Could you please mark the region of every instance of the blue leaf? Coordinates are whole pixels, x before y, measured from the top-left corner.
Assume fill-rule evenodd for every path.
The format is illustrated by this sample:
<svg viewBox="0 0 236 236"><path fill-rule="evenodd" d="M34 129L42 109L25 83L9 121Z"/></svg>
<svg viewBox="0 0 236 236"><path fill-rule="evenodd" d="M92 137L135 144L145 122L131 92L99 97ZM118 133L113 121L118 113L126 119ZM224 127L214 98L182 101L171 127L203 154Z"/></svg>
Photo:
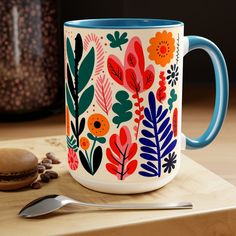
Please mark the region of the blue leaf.
<svg viewBox="0 0 236 236"><path fill-rule="evenodd" d="M148 108L145 108L144 111L144 113L147 119L151 122L152 122L152 119L151 114Z"/></svg>
<svg viewBox="0 0 236 236"><path fill-rule="evenodd" d="M146 177L153 177L157 176L157 173L150 173L143 171L139 171L139 174Z"/></svg>
<svg viewBox="0 0 236 236"><path fill-rule="evenodd" d="M157 170L150 166L146 164L141 164L141 167L145 170L149 172L141 171L140 170L139 174L147 177L157 176L158 175ZM152 173L147 173L150 172Z"/></svg>
<svg viewBox="0 0 236 236"><path fill-rule="evenodd" d="M150 110L153 118L154 117L156 116L156 106L155 97L153 92L150 92L148 97L149 101Z"/></svg>
<svg viewBox="0 0 236 236"><path fill-rule="evenodd" d="M141 133L146 137L151 138L155 137L150 131L146 130L142 130Z"/></svg>
<svg viewBox="0 0 236 236"><path fill-rule="evenodd" d="M158 118L160 115L162 111L162 105L160 105L157 110L156 118Z"/></svg>
<svg viewBox="0 0 236 236"><path fill-rule="evenodd" d="M158 134L162 133L162 131L166 128L169 123L170 119L168 116L162 123L159 128L158 130Z"/></svg>
<svg viewBox="0 0 236 236"><path fill-rule="evenodd" d="M143 125L149 128L153 128L153 125L149 122L145 120L143 120Z"/></svg>
<svg viewBox="0 0 236 236"><path fill-rule="evenodd" d="M156 161L157 159L157 158L150 154L146 153L141 153L140 156L144 159L152 161Z"/></svg>
<svg viewBox="0 0 236 236"><path fill-rule="evenodd" d="M148 153L157 154L157 152L152 148L146 146L142 146L141 149L142 151Z"/></svg>
<svg viewBox="0 0 236 236"><path fill-rule="evenodd" d="M162 113L157 121L158 124L161 120L163 120L166 115L168 111L168 109L165 109Z"/></svg>
<svg viewBox="0 0 236 236"><path fill-rule="evenodd" d="M141 144L151 147L156 147L156 144L152 141L146 138L140 138L139 140Z"/></svg>
<svg viewBox="0 0 236 236"><path fill-rule="evenodd" d="M171 129L171 124L169 124L163 133L159 141L161 141L167 136Z"/></svg>
<svg viewBox="0 0 236 236"><path fill-rule="evenodd" d="M175 148L177 141L178 140L174 140L170 143L172 144L169 144L169 145L162 154L161 157L162 159L164 157L168 154Z"/></svg>
<svg viewBox="0 0 236 236"><path fill-rule="evenodd" d="M152 168L157 169L157 168L152 162L148 161L147 164L152 167Z"/></svg>
<svg viewBox="0 0 236 236"><path fill-rule="evenodd" d="M161 147L162 150L164 150L164 149L170 142L173 136L173 132L172 130L166 138Z"/></svg>

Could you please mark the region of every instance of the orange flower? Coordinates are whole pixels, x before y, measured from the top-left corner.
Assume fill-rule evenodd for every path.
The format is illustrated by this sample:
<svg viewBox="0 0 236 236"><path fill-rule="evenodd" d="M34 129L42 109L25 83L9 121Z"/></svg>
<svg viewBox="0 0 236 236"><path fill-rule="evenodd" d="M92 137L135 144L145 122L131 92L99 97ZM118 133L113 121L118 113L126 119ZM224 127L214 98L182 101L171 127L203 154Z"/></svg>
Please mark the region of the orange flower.
<svg viewBox="0 0 236 236"><path fill-rule="evenodd" d="M96 113L92 115L88 118L88 127L91 133L96 136L102 136L106 135L109 130L110 126L108 121L106 117L101 114Z"/></svg>
<svg viewBox="0 0 236 236"><path fill-rule="evenodd" d="M159 64L160 65L163 67L170 62L170 61L173 57L173 55L175 48L174 44L175 42L174 37L173 39L172 34L171 32L167 33L167 31L163 31L161 34L161 32L157 32L155 36L149 40L150 44L150 45L147 50L148 50L149 54L149 59L154 60L157 65Z"/></svg>
<svg viewBox="0 0 236 236"><path fill-rule="evenodd" d="M90 144L89 139L85 137L82 137L80 140L80 145L82 149L87 150L89 148Z"/></svg>

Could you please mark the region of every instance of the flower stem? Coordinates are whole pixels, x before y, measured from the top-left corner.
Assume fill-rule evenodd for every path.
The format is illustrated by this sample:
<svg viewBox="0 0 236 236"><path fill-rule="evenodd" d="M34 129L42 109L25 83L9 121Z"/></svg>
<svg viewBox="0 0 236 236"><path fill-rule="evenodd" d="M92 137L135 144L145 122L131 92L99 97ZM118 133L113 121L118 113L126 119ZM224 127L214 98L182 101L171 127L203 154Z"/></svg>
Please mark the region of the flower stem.
<svg viewBox="0 0 236 236"><path fill-rule="evenodd" d="M93 158L95 144L97 140L97 138L95 135L94 140L90 153L90 161L89 159L91 169L91 173L94 174L93 165L92 166Z"/></svg>

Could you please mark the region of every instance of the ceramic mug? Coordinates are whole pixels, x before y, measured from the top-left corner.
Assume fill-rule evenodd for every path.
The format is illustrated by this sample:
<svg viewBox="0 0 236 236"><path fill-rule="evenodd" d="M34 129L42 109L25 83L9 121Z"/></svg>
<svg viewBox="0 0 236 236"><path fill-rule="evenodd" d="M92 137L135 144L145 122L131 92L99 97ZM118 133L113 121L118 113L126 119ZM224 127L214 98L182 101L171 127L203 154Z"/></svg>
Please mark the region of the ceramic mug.
<svg viewBox="0 0 236 236"><path fill-rule="evenodd" d="M222 54L215 44L207 39L197 36L184 36L184 24L180 21L152 19L93 19L89 20L68 21L64 24L66 113L66 135L68 151L68 166L70 173L79 183L88 188L102 192L124 194L145 192L157 189L169 183L176 175L180 167L181 157L181 148L196 149L208 145L217 135L222 125L227 110L228 98L228 77L226 65ZM183 56L194 49L204 49L210 57L214 66L216 85L216 94L215 107L210 125L203 135L195 139L191 139L181 134Z"/></svg>

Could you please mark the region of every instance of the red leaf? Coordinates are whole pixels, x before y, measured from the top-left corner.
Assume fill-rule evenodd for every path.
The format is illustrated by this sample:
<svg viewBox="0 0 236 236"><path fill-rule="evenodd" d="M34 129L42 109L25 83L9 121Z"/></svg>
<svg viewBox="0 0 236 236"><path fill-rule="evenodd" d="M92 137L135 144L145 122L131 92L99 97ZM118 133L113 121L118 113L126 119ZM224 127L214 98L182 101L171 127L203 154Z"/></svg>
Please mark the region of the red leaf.
<svg viewBox="0 0 236 236"><path fill-rule="evenodd" d="M136 63L136 59L133 53L129 53L127 59L129 66L134 67L135 67L137 62Z"/></svg>
<svg viewBox="0 0 236 236"><path fill-rule="evenodd" d="M114 164L117 165L119 164L119 160L117 160L117 159L112 153L110 148L107 148L106 153L106 155L109 161Z"/></svg>
<svg viewBox="0 0 236 236"><path fill-rule="evenodd" d="M112 164L111 163L107 163L106 165L106 169L112 174L116 175L118 172L118 168Z"/></svg>
<svg viewBox="0 0 236 236"><path fill-rule="evenodd" d="M124 75L124 70L122 65L118 58L112 55L113 56L109 56L107 61L107 65L108 71L110 75L118 84L123 85Z"/></svg>
<svg viewBox="0 0 236 236"><path fill-rule="evenodd" d="M173 113L172 124L173 132L175 138L177 136L178 128L178 112L177 108L175 108Z"/></svg>
<svg viewBox="0 0 236 236"><path fill-rule="evenodd" d="M118 148L117 147L116 142L117 144L117 136L119 135L113 134L110 138L109 142L110 146L113 151L114 153L115 151L116 156L117 154L119 158L120 157L120 153L121 154Z"/></svg>
<svg viewBox="0 0 236 236"><path fill-rule="evenodd" d="M126 132L123 126L120 130L120 142L123 147L127 142L127 137Z"/></svg>
<svg viewBox="0 0 236 236"><path fill-rule="evenodd" d="M136 161L138 160L132 160L127 166L125 171L125 175L129 175L133 174L137 167L138 162Z"/></svg>
<svg viewBox="0 0 236 236"><path fill-rule="evenodd" d="M140 88L140 86L137 82L137 78L135 72L132 68L128 69L126 71L126 81L128 86L131 90L131 91L136 93L139 92Z"/></svg>
<svg viewBox="0 0 236 236"><path fill-rule="evenodd" d="M143 90L145 90L149 89L152 85L154 81L154 76L155 78L153 71L150 70L146 70L143 75Z"/></svg>
<svg viewBox="0 0 236 236"><path fill-rule="evenodd" d="M129 150L127 154L127 160L129 160L133 158L137 151L137 144L135 143L133 143Z"/></svg>
<svg viewBox="0 0 236 236"><path fill-rule="evenodd" d="M132 174L133 174L137 167L137 160L134 160L130 161L135 155L137 152L137 145L136 143L132 143L131 135L129 130L127 126L123 126L120 130L119 135L115 134L113 134L110 138L109 142L110 144L110 148L107 148L106 152L107 158L107 159L111 162L106 164L106 168L111 174L116 175L119 180L123 180L128 176Z"/></svg>
<svg viewBox="0 0 236 236"><path fill-rule="evenodd" d="M141 44L141 42L137 40L134 42L135 53L136 52L138 60L139 68L141 73L143 73L144 69L144 57L143 50Z"/></svg>

